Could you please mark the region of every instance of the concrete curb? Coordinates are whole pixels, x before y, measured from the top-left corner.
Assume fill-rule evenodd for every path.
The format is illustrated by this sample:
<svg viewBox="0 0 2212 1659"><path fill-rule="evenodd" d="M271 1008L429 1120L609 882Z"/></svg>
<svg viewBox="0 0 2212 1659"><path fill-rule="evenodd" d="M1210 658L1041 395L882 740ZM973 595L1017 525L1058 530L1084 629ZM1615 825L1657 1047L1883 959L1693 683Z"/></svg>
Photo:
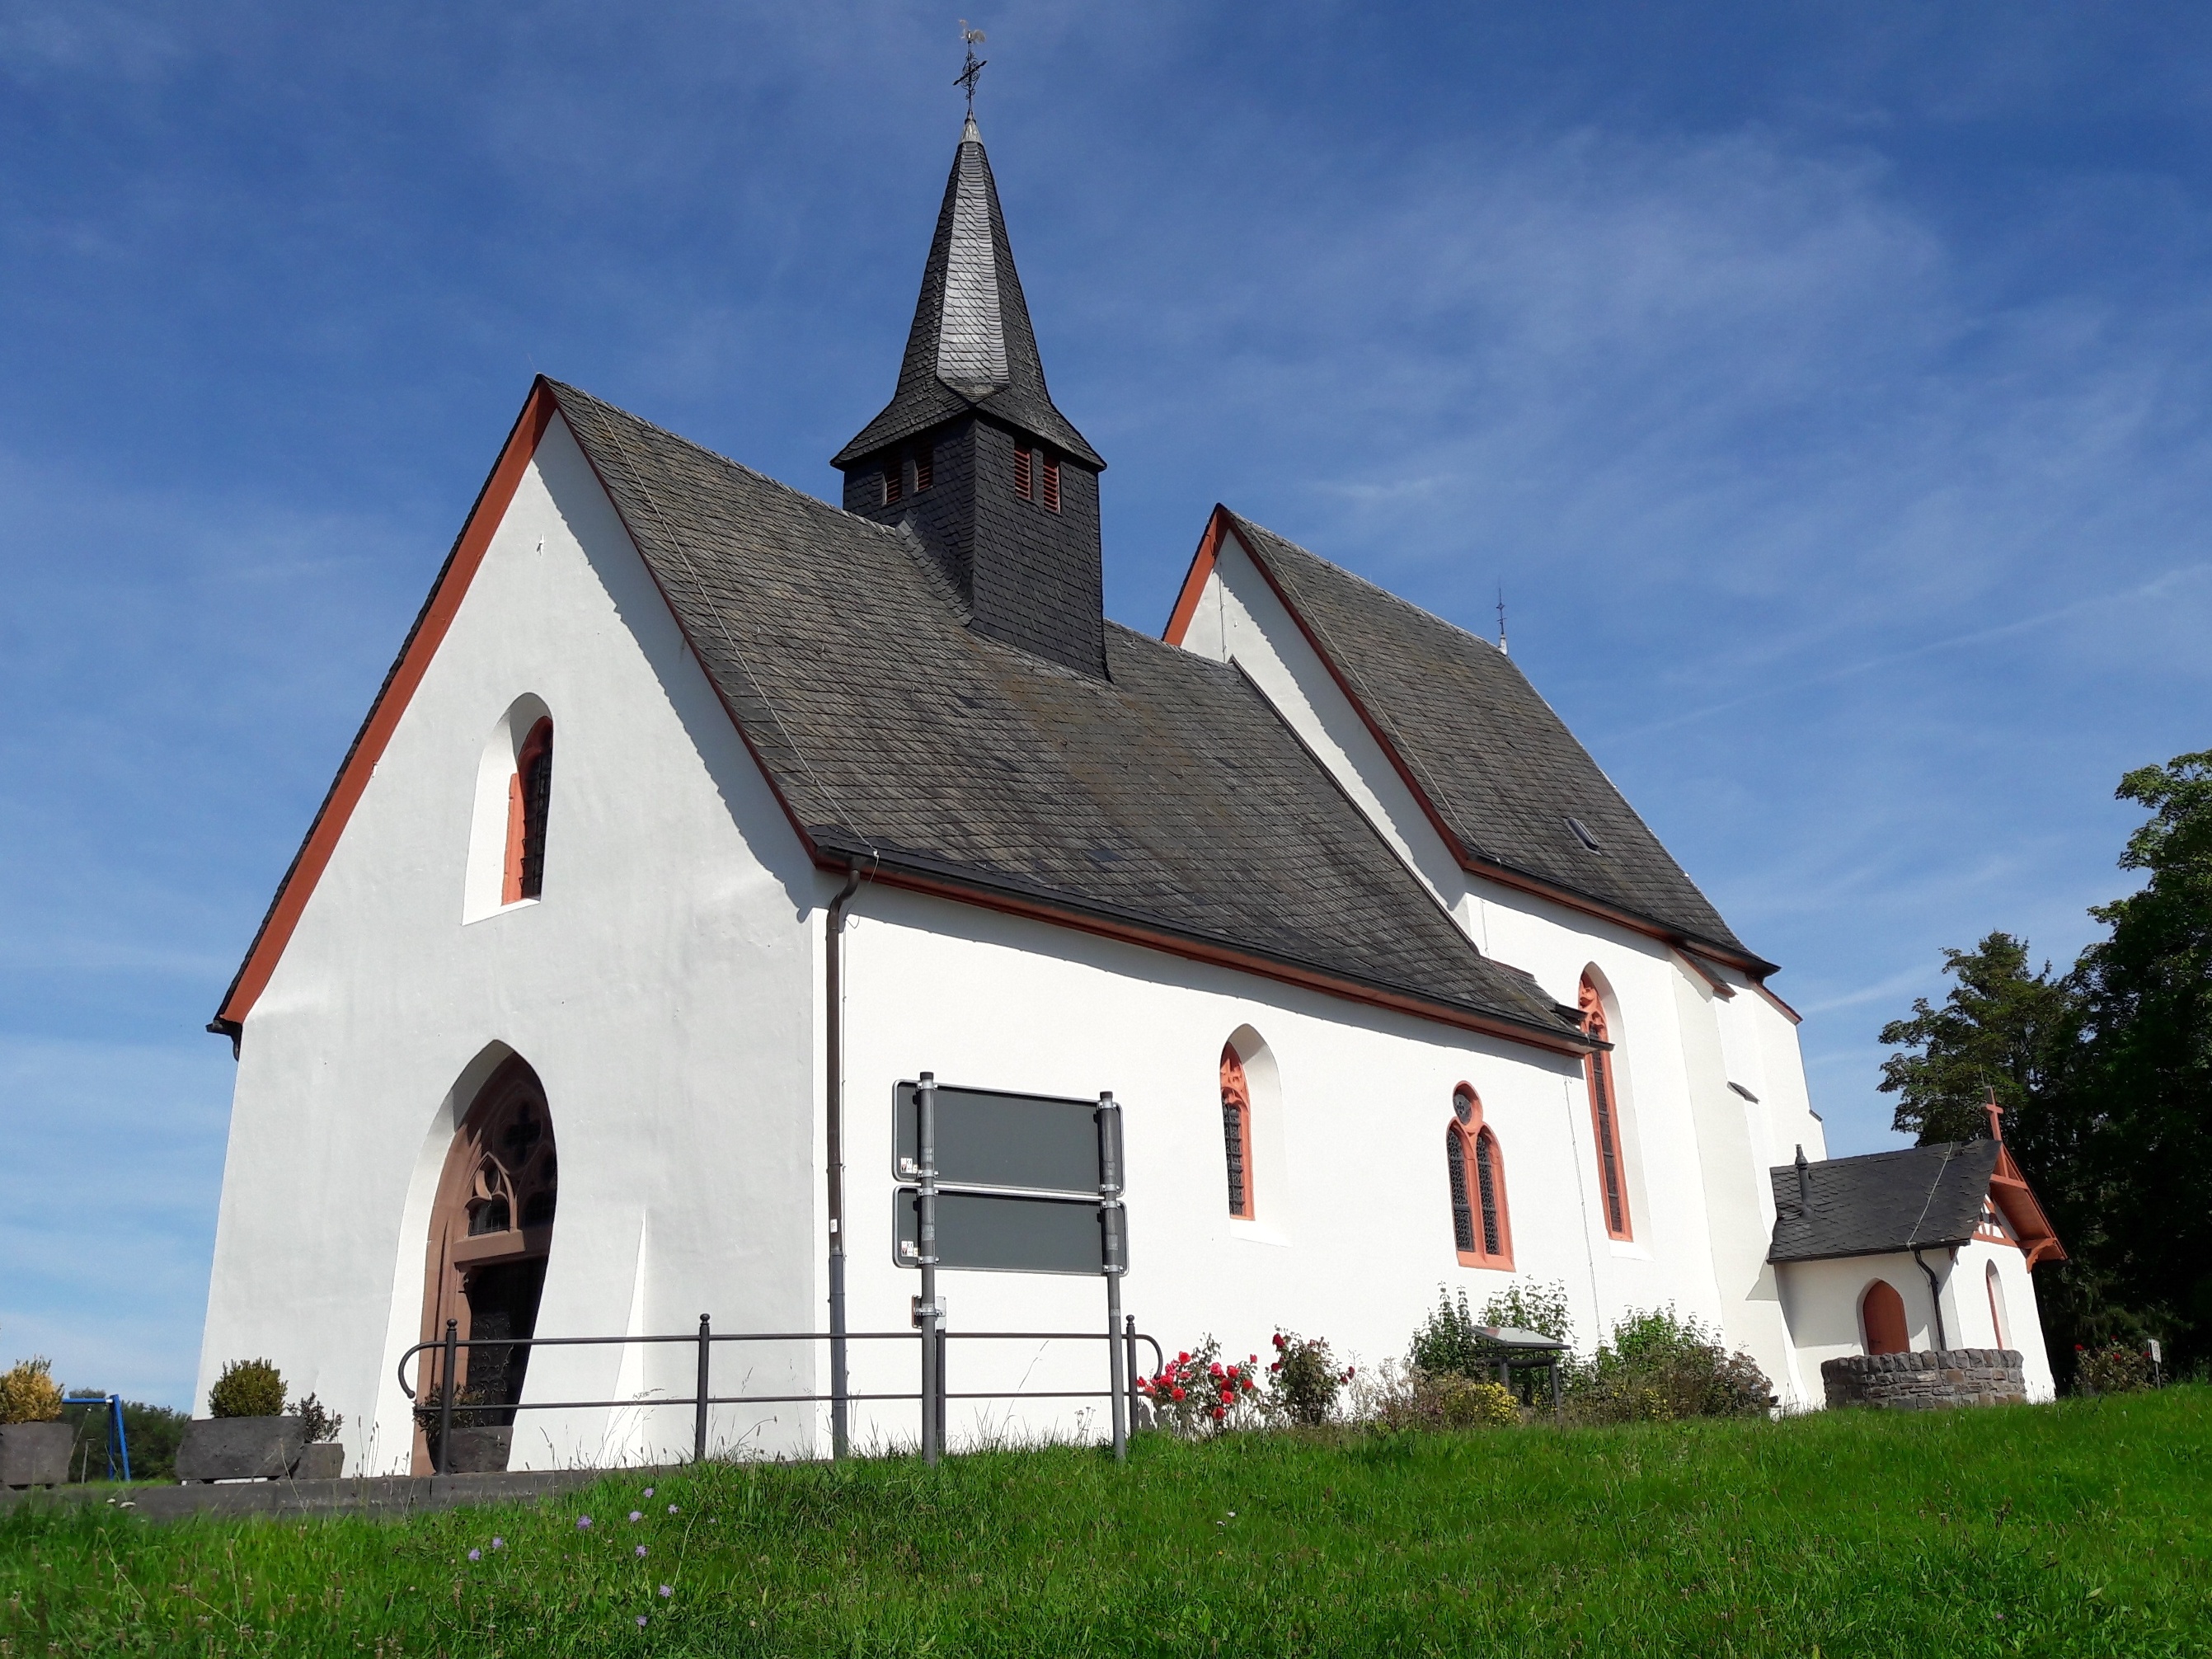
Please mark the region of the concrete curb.
<svg viewBox="0 0 2212 1659"><path fill-rule="evenodd" d="M0 1515L37 1510L56 1511L109 1507L145 1520L167 1522L203 1516L222 1517L254 1516L353 1516L395 1520L416 1513L497 1504L529 1503L620 1476L649 1481L677 1472L672 1468L643 1468L566 1470L416 1477L370 1477L324 1480L280 1480L118 1488L103 1484L21 1491L0 1490Z"/></svg>

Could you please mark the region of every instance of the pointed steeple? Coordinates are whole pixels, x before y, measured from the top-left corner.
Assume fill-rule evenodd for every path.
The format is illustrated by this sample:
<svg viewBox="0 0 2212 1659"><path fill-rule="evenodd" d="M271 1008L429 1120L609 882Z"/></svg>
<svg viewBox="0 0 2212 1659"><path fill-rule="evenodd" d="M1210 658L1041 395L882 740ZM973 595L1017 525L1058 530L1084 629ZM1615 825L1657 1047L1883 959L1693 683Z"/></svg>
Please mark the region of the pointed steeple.
<svg viewBox="0 0 2212 1659"><path fill-rule="evenodd" d="M972 115L966 121L946 187L896 391L888 405L832 459L840 469L940 422L979 409L1097 470L1106 465L1051 400L985 148Z"/></svg>
<svg viewBox="0 0 2212 1659"><path fill-rule="evenodd" d="M1082 673L1105 675L1098 475L1105 464L1051 400L988 159L972 115L967 119L946 187L896 391L890 402L833 460L846 475L843 505L849 511L908 528L945 571L970 629Z"/></svg>

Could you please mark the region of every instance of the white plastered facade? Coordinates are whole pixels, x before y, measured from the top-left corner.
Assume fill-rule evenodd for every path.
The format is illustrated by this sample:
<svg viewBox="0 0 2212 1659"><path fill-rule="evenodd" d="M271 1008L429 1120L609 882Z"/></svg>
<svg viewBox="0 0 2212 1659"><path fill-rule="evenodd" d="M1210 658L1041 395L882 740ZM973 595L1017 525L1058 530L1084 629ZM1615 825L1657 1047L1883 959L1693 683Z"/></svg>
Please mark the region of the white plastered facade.
<svg viewBox="0 0 2212 1659"><path fill-rule="evenodd" d="M538 1335L681 1335L707 1313L720 1332L827 1330L825 926L836 879L812 865L580 450L555 416L249 1018L243 1036L200 1378L202 1397L224 1360L264 1355L346 1419L351 1469L405 1469L414 1434L394 1368L422 1334L428 1229L439 1171L477 1090L508 1054L521 1054L542 1080L563 1171ZM1615 1042L1632 1239L1611 1239L1597 1206L1595 1143L1580 1062L1544 1049L1088 933L882 885L863 885L847 913L842 1017L849 1326L902 1330L916 1279L891 1261L890 1102L895 1082L928 1069L946 1083L1087 1097L1110 1088L1127 1109L1132 1313L1171 1351L1212 1333L1231 1353L1262 1352L1278 1326L1322 1336L1363 1364L1400 1354L1442 1285L1480 1302L1515 1278L1565 1285L1585 1346L1628 1310L1673 1304L1754 1355L1787 1407L1818 1406L1823 1337L1796 1336L1791 1292L1764 1260L1773 1218L1767 1166L1825 1152L1789 1018L1744 979L1702 972L1656 939L1464 873L1255 570L1225 547L1184 644L1242 665L1480 948L1570 1006L1586 972L1601 987ZM692 1349L667 1346L540 1350L524 1399L630 1402L520 1415L512 1468L659 1460L690 1449L690 1412L650 1402L691 1392ZM1454 1249L1443 1147L1455 1086L1471 1083L1504 1160L1514 1271L1462 1266ZM558 733L541 898L501 904L485 853L507 759L541 713ZM1102 1328L1098 1281L946 1272L952 1330ZM1105 1370L1098 1344L954 1341L951 1389L1097 1388ZM826 1413L792 1403L716 1409L709 1438L718 1449L806 1455L827 1449ZM819 1341L718 1351L715 1392L799 1395L827 1389L826 1346ZM1255 1218L1226 1214L1218 1060L1234 1037L1254 1087ZM953 1402L955 1439L1091 1431L1103 1401ZM854 1343L852 1386L860 1394L912 1390L912 1343ZM858 1407L860 1444L911 1442L912 1404ZM2033 1323L2024 1273L2015 1320Z"/></svg>

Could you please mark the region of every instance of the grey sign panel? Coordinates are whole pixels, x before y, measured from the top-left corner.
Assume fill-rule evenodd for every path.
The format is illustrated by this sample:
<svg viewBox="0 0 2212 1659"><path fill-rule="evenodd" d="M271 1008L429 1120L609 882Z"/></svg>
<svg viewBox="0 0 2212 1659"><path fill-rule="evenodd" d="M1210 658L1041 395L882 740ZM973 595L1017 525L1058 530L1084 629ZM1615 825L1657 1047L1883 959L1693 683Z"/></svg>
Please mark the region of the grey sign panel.
<svg viewBox="0 0 2212 1659"><path fill-rule="evenodd" d="M1097 1101L1026 1095L940 1085L936 1087L936 1170L940 1182L1034 1191L1095 1194L1100 1183ZM895 1178L911 1181L918 1171L918 1133L915 1083L907 1080L895 1085Z"/></svg>
<svg viewBox="0 0 2212 1659"><path fill-rule="evenodd" d="M940 1191L937 1198L937 1251L940 1268L1039 1273L1098 1276L1103 1271L1104 1248L1097 1201L1022 1195ZM910 1187L895 1191L894 1252L899 1267L915 1267L919 1231L917 1192Z"/></svg>

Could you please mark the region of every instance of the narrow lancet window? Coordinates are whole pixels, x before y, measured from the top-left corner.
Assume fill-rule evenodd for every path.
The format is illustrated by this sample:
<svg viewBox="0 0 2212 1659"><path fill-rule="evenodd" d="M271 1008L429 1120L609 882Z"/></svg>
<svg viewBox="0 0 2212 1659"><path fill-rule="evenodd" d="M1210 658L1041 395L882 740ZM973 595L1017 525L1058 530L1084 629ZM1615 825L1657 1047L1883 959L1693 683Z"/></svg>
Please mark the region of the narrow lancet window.
<svg viewBox="0 0 2212 1659"><path fill-rule="evenodd" d="M507 851L502 901L508 903L541 897L552 764L553 726L550 720L542 719L532 727L517 757L517 769L510 781Z"/></svg>
<svg viewBox="0 0 2212 1659"><path fill-rule="evenodd" d="M1596 1048L1586 1056L1585 1067L1599 1167L1601 1196L1608 1236L1625 1242L1633 1237L1627 1203L1613 1071L1614 1052ZM1584 1033L1601 1042L1609 1041L1608 1028L1599 993L1587 976L1580 985L1579 1000Z"/></svg>
<svg viewBox="0 0 2212 1659"><path fill-rule="evenodd" d="M1255 1214L1252 1162L1252 1111L1250 1093L1243 1065L1233 1045L1224 1045L1220 1061L1220 1090L1229 1212L1233 1217L1250 1220Z"/></svg>

